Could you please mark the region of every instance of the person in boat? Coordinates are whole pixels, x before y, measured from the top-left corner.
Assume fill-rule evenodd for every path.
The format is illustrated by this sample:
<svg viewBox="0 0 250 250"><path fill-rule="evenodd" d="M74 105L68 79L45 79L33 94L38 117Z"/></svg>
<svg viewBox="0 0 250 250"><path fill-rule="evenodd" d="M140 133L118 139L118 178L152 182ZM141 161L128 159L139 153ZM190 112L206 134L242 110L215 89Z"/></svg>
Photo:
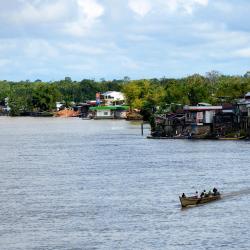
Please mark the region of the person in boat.
<svg viewBox="0 0 250 250"><path fill-rule="evenodd" d="M213 190L213 194L214 196L218 195L218 191L214 186Z"/></svg>
<svg viewBox="0 0 250 250"><path fill-rule="evenodd" d="M195 196L193 197L198 198L199 197L198 192L197 190L195 193Z"/></svg>
<svg viewBox="0 0 250 250"><path fill-rule="evenodd" d="M209 192L207 193L206 191L204 196L207 197L209 197Z"/></svg>
<svg viewBox="0 0 250 250"><path fill-rule="evenodd" d="M200 198L203 198L205 195L205 189L202 193L201 191Z"/></svg>
<svg viewBox="0 0 250 250"><path fill-rule="evenodd" d="M182 198L186 198L186 196L184 192L182 195Z"/></svg>
<svg viewBox="0 0 250 250"><path fill-rule="evenodd" d="M203 190L203 191L200 196L201 198L209 196L208 195L206 191L207 190Z"/></svg>

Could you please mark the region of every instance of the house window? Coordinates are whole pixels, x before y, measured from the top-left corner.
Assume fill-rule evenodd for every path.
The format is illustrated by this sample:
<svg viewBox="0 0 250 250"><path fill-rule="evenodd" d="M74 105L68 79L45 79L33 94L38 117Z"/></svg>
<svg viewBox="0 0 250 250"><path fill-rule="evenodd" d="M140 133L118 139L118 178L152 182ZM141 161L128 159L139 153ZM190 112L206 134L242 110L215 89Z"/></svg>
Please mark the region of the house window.
<svg viewBox="0 0 250 250"><path fill-rule="evenodd" d="M108 116L108 112L106 110L104 113L104 116Z"/></svg>

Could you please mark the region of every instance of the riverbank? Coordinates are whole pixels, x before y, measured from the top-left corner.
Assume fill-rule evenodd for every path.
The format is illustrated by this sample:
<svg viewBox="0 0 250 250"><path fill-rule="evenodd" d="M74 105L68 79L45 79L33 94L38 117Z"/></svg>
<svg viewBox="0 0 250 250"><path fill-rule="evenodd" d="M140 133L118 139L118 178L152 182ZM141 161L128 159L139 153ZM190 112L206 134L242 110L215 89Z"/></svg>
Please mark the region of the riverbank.
<svg viewBox="0 0 250 250"><path fill-rule="evenodd" d="M250 138L248 137L231 137L233 138L227 137L223 137L211 138L213 137L209 138L208 137L206 138L200 138L179 136L175 137L162 137L152 136L151 135L147 136L147 139L165 140L232 140L230 141L239 140L249 140Z"/></svg>

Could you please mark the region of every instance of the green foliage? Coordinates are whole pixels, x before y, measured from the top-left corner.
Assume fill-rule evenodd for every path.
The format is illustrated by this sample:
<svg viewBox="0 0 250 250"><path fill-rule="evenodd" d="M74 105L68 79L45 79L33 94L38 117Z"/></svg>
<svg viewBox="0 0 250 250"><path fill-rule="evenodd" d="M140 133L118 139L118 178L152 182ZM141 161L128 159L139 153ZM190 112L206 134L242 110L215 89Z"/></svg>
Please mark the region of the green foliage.
<svg viewBox="0 0 250 250"><path fill-rule="evenodd" d="M5 81L0 81L0 103L4 103L6 97L7 98L9 96L10 92L10 85Z"/></svg>
<svg viewBox="0 0 250 250"><path fill-rule="evenodd" d="M53 85L51 85L43 83L39 83L35 85L34 85L32 93L32 103L33 109L35 109L37 111L49 111L55 109L56 102L58 99L60 95L60 94L57 88Z"/></svg>
<svg viewBox="0 0 250 250"><path fill-rule="evenodd" d="M20 115L21 112L23 112L31 110L32 106L32 89L31 89L29 84L27 83L23 83L19 84L10 85L10 90L9 95L8 104L11 109L11 115L16 116Z"/></svg>
<svg viewBox="0 0 250 250"><path fill-rule="evenodd" d="M158 83L157 84L155 80L134 80L136 81L132 81L129 83L124 85L122 90L126 97L127 104L132 108L130 109L140 109L144 120L150 120L152 116L156 109L156 106L160 105L163 101L164 92L164 88Z"/></svg>
<svg viewBox="0 0 250 250"><path fill-rule="evenodd" d="M50 112L55 110L56 102L64 102L66 107L70 106L72 102L78 103L85 102L88 100L94 100L95 98L96 92L105 92L111 90L120 91L123 84L123 80L117 80L109 81L97 82L93 80L85 79L79 82L72 81L70 77L66 77L65 79L60 81L47 83L43 82L39 79L33 82L28 81L14 82L0 81L0 105L5 105L5 98L9 97L8 104L11 109L11 115L15 116L19 115L24 112L42 112L46 111Z"/></svg>
<svg viewBox="0 0 250 250"><path fill-rule="evenodd" d="M205 78L199 75L194 75L187 78L186 81L185 90L186 88L186 94L189 100L189 103L192 105L196 105L200 102L204 102L208 101L209 92L208 85L208 80Z"/></svg>
<svg viewBox="0 0 250 250"><path fill-rule="evenodd" d="M238 98L243 97L246 92L250 91L250 78L241 76L225 76L216 71L208 72L205 77L197 74L179 79L168 79L168 78L141 80L131 80L127 77L121 80L106 81L104 78L99 82L87 79L77 82L68 77L63 80L54 82L46 83L38 79L34 82L27 81L15 82L0 81L0 105L3 105L6 97L10 97L8 102L11 109L12 115L18 115L22 112L42 111L46 111L50 112L54 110L56 102L64 102L66 106L70 106L72 102L79 103L95 99L96 92L105 92L110 90L117 91L122 91L125 95L127 104L133 109L139 109L146 120L150 120L155 110L172 110L186 104L195 105L200 102L207 102L213 104L219 104L222 102L231 102Z"/></svg>
<svg viewBox="0 0 250 250"><path fill-rule="evenodd" d="M208 72L206 77L197 74L181 79L171 79L163 78L159 80L157 79L135 81L131 81L123 86L123 91L127 99L127 103L133 108L141 109L141 112L146 119L149 120L157 105L159 111L178 109L181 105L196 105L200 102L206 102L212 104L220 104L223 102L231 102L239 98L244 97L244 94L250 91L250 78L239 76L225 76L216 71L213 71L209 73Z"/></svg>
<svg viewBox="0 0 250 250"><path fill-rule="evenodd" d="M149 82L151 81L149 80L134 80L136 81L131 81L123 86L122 90L126 97L127 104L132 108L142 109L145 106L149 106L153 107L160 104L163 101L164 89L161 85Z"/></svg>

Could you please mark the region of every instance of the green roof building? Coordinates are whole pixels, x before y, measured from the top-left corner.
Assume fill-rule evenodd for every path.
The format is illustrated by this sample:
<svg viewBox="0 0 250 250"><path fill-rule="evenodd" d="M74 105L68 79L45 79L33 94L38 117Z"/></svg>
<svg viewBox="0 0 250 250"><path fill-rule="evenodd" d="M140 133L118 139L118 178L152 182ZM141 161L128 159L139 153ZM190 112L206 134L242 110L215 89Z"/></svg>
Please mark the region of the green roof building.
<svg viewBox="0 0 250 250"><path fill-rule="evenodd" d="M89 110L93 112L93 115L94 119L125 119L126 117L127 111L129 110L129 106L126 106L120 105L118 106L101 106L91 107Z"/></svg>

